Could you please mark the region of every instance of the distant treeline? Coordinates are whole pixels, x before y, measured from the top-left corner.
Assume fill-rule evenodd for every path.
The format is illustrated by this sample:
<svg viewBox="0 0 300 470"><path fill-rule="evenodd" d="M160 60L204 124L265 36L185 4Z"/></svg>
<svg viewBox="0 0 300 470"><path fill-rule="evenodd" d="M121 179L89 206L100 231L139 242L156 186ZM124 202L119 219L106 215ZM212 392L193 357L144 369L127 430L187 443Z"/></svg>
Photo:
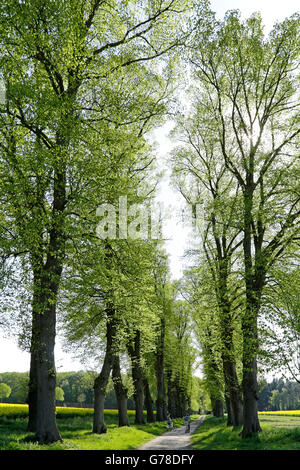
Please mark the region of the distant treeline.
<svg viewBox="0 0 300 470"><path fill-rule="evenodd" d="M296 382L289 381L285 381L281 379L275 379L269 383L264 382L260 382L260 390L258 404L258 411L268 411L291 410L296 410L300 409L300 384Z"/></svg>
<svg viewBox="0 0 300 470"><path fill-rule="evenodd" d="M57 372L57 388L59 389L57 395L57 405L66 406L80 406L84 407L88 406L92 407L94 400L94 380L97 373L92 371L81 371L77 372ZM260 390L258 405L259 411L295 410L300 409L300 383L289 381L285 381L281 379L275 379L269 383L264 380L259 382ZM26 403L28 387L29 373L6 372L0 374L0 384L4 383L11 388L11 392L8 398L0 397L1 401L7 403ZM105 408L110 409L117 409L117 403L112 383L110 383L108 389L105 401ZM128 397L128 409L135 410L133 397Z"/></svg>
<svg viewBox="0 0 300 470"><path fill-rule="evenodd" d="M86 407L88 405L93 406L94 396L94 389L93 391L94 381L97 373L93 372L86 372L80 371L78 372L58 372L57 375L57 401L57 405L76 406L82 406ZM4 373L0 373L0 383L4 383L11 388L11 392L8 398L0 397L0 401L7 403L26 403L28 390L29 373L9 372ZM105 407L108 409L117 409L117 403L114 390L112 384L109 385L105 401ZM128 399L128 409L134 410L134 400L131 398Z"/></svg>

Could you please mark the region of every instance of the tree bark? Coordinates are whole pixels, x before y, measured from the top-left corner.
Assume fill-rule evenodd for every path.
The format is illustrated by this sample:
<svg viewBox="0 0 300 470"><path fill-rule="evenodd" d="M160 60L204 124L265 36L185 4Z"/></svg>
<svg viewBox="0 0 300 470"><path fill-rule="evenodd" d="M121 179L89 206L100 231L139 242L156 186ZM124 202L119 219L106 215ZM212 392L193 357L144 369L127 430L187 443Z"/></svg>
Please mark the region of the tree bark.
<svg viewBox="0 0 300 470"><path fill-rule="evenodd" d="M163 421L167 419L166 393L165 387L164 366L164 352L165 330L165 323L164 319L161 319L161 324L159 341L158 343L156 357L155 367L157 386L156 414L156 421Z"/></svg>
<svg viewBox="0 0 300 470"><path fill-rule="evenodd" d="M176 395L174 384L172 378L172 374L171 370L167 370L167 388L168 406L168 410L172 418L178 417L176 415L176 403L175 399Z"/></svg>
<svg viewBox="0 0 300 470"><path fill-rule="evenodd" d="M31 253L34 279L33 284L34 291L32 305L32 336L31 353L32 357L31 364L29 392L28 398L30 411L28 427L35 431L37 440L41 443L49 443L61 440L56 423L55 391L56 385L56 375L54 353L56 330L56 314L57 298L63 266L63 260L65 252L65 218L64 214L66 203L66 170L65 153L69 145L68 126L62 125L61 130L56 133L56 143L57 161L54 166L52 216L51 220L52 224L49 233L49 241L46 249L42 251L43 243L40 238L36 251Z"/></svg>
<svg viewBox="0 0 300 470"><path fill-rule="evenodd" d="M37 426L37 362L36 364L37 358L31 346L30 366L29 381L29 385L27 402L29 406L28 409L28 419L27 432L36 432ZM33 344L33 341L30 342Z"/></svg>
<svg viewBox="0 0 300 470"><path fill-rule="evenodd" d="M129 423L127 407L128 393L127 389L124 385L122 379L120 365L120 360L119 355L115 355L114 362L112 372L112 376L114 387L115 392L117 400L118 407L119 427L125 426L129 426Z"/></svg>
<svg viewBox="0 0 300 470"><path fill-rule="evenodd" d="M153 402L150 390L148 379L144 376L144 389L145 403L147 414L147 422L150 423L155 421L153 409Z"/></svg>
<svg viewBox="0 0 300 470"><path fill-rule="evenodd" d="M228 266L229 260L228 253L222 255L221 251L221 243L216 243L219 249L218 254L219 277L218 282L218 290L220 319L222 346L222 356L223 370L226 394L227 394L225 398L228 402L228 409L229 409L227 425L240 426L243 424L243 408L242 391L239 385L236 369L236 364L234 352L233 335L233 322L231 310L231 306L228 295Z"/></svg>
<svg viewBox="0 0 300 470"><path fill-rule="evenodd" d="M224 409L222 400L218 399L211 399L212 403L212 411L214 416L217 417L224 417Z"/></svg>
<svg viewBox="0 0 300 470"><path fill-rule="evenodd" d="M132 370L132 374L134 389L135 413L135 424L145 424L143 408L144 408L144 383L143 376L144 376L141 364L141 352L140 335L140 331L136 330L133 343L133 345L130 341L127 345L128 352L131 359Z"/></svg>
<svg viewBox="0 0 300 470"><path fill-rule="evenodd" d="M242 437L245 438L262 431L259 423L257 406L258 396L257 371L257 363L256 361L258 346L257 317L260 309L261 295L265 277L265 272L261 264L263 261L259 255L259 248L256 244L255 262L256 266L253 266L251 236L252 238L252 229L251 225L252 219L253 195L253 172L248 177L247 184L244 194L244 238L243 242L245 273L246 299L246 307L242 322L243 340L243 392L244 406L243 410L244 422L242 433ZM256 262L259 261L260 267Z"/></svg>
<svg viewBox="0 0 300 470"><path fill-rule="evenodd" d="M225 399L227 414L227 426L233 426L232 416L231 407L231 402L229 396L229 394L225 386Z"/></svg>
<svg viewBox="0 0 300 470"><path fill-rule="evenodd" d="M104 405L106 390L110 374L113 367L115 357L115 353L113 349L116 332L116 327L113 316L114 310L109 307L107 310L108 319L107 317L106 342L106 349L105 356L101 371L99 375L95 380L94 385L94 405L93 428L93 433L101 434L102 433L106 433L107 429L105 424Z"/></svg>
<svg viewBox="0 0 300 470"><path fill-rule="evenodd" d="M56 421L56 403L55 398L56 378L56 374L54 356L55 334L55 306L51 306L44 314L38 316L38 327L40 332L38 358L36 362L37 403L36 424L36 438L41 443L50 443L62 440L57 428Z"/></svg>
<svg viewBox="0 0 300 470"><path fill-rule="evenodd" d="M256 361L254 358L251 363L252 364L248 363L244 369L243 382L244 406L244 424L242 432L242 437L246 438L261 431L261 429L258 417L258 410L257 406L258 398L257 372Z"/></svg>
<svg viewBox="0 0 300 470"><path fill-rule="evenodd" d="M243 425L243 403L241 389L238 383L236 372L236 366L235 361L231 361L225 358L223 361L224 376L226 388L227 402L227 406L229 409L227 425L229 426L231 425L235 427Z"/></svg>
<svg viewBox="0 0 300 470"><path fill-rule="evenodd" d="M28 430L35 433L35 438L41 443L48 443L55 442L62 439L57 428L56 419L56 403L55 399L56 375L54 353L56 330L56 310L57 296L60 278L62 270L61 263L49 253L45 266L41 269L40 265L34 277L34 287L32 321L31 356L30 371L29 392L28 396L29 412ZM57 242L58 233L52 234L50 246L54 246Z"/></svg>

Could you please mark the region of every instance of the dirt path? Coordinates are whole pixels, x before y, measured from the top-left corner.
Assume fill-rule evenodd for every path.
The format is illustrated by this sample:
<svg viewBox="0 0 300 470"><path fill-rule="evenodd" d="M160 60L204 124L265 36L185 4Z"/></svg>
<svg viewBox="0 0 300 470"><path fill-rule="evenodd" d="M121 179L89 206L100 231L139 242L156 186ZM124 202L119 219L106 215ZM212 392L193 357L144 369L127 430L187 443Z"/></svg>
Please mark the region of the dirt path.
<svg viewBox="0 0 300 470"><path fill-rule="evenodd" d="M205 418L204 415L191 422L191 428L190 433L186 434L185 431L185 426L182 426L173 430L174 431L169 431L162 435L152 440L141 446L138 450L190 450L190 438L192 433L201 425Z"/></svg>

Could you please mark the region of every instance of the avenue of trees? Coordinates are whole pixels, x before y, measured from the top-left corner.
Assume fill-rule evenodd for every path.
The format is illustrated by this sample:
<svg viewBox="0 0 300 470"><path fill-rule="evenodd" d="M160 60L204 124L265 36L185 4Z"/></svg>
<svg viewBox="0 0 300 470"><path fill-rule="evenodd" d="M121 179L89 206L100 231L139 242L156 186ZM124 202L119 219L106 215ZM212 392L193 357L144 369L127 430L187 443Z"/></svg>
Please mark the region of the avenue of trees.
<svg viewBox="0 0 300 470"><path fill-rule="evenodd" d="M94 403L93 433L107 433L103 412L112 389L121 427L129 425L127 410L133 403L136 424L165 420L169 410L173 417L182 417L186 412L211 409L216 416L223 416L226 409L228 425L243 426L242 439L261 431L258 415L260 393L268 386L259 382L259 372L272 371L289 374L287 383L268 388L263 407L299 406L298 390L291 385L300 381L299 352L300 329L299 304L300 171L299 158L299 15L295 14L274 26L268 36L264 35L262 20L258 13L242 21L238 11L230 11L218 22L207 1L151 0L132 1L72 0L68 1L6 0L0 5L0 78L6 92L0 103L0 247L1 327L18 337L22 347L30 352L30 372L16 392L2 376L1 382L29 404L28 429L40 443L62 440L55 418L56 402ZM181 279L173 281L161 233L164 220L157 214L157 237L148 233L154 227L146 209L153 207L160 170L152 140L153 132L168 119L174 122L172 137L176 144L168 157L173 183L192 210L196 230L185 258L186 268ZM56 372L54 349L58 329L67 348L93 367L93 373L80 373L72 386L72 377ZM195 376L200 364L203 378ZM287 398L292 389L296 397Z"/></svg>

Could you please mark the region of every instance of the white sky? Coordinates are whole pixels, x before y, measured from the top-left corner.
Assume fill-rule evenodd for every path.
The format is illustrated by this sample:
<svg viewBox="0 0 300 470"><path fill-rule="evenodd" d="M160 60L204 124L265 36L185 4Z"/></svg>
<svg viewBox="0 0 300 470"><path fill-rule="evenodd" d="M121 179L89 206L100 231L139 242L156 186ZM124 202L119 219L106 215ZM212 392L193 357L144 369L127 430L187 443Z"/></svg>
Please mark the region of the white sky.
<svg viewBox="0 0 300 470"><path fill-rule="evenodd" d="M265 32L268 33L275 21L281 21L286 17L298 11L299 13L299 1L293 0L211 0L211 7L217 13L217 17L221 19L226 11L232 9L239 9L243 17L246 17L255 11L259 11L262 15L265 26ZM181 274L182 258L187 234L182 225L172 217L166 228L169 240L166 244L166 248L170 255L170 265L172 274L174 278L179 278ZM24 352L19 349L14 341L0 337L0 372L23 372L29 370L30 362L30 358L29 354ZM84 369L84 366L72 358L72 355L63 353L60 343L59 338L55 349L56 363L57 371L71 371ZM161 198L167 205L171 203L174 208L174 214L181 203L181 197L177 194L167 185L167 177L165 181L161 186ZM155 134L159 143L159 153L163 160L172 147L172 144L167 136L169 128L166 126Z"/></svg>

